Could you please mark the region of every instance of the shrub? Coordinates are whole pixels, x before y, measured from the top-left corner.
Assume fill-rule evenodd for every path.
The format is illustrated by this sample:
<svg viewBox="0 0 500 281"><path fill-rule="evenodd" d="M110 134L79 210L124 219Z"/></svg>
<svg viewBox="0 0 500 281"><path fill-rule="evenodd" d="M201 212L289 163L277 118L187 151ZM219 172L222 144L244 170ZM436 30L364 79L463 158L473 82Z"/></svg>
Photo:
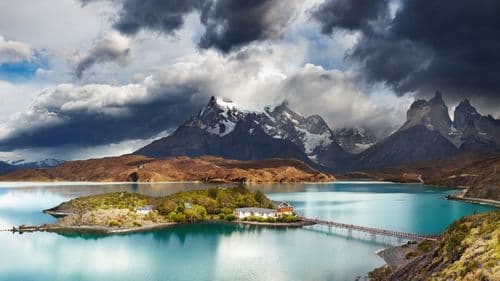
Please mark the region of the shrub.
<svg viewBox="0 0 500 281"><path fill-rule="evenodd" d="M428 241L424 241L422 242L417 245L417 249L423 252L427 252L431 249L431 245Z"/></svg>
<svg viewBox="0 0 500 281"><path fill-rule="evenodd" d="M267 219L262 217L257 217L257 221L260 222L267 222Z"/></svg>
<svg viewBox="0 0 500 281"><path fill-rule="evenodd" d="M262 191L258 190L256 192L255 190L254 196L254 200L258 203L261 207L264 200L265 197Z"/></svg>
<svg viewBox="0 0 500 281"><path fill-rule="evenodd" d="M271 217L269 217L269 219L268 217L266 221L270 223L272 223L276 222L276 219Z"/></svg>
<svg viewBox="0 0 500 281"><path fill-rule="evenodd" d="M166 215L173 211L175 211L178 206L177 203L172 200L170 200L166 199L168 200L163 200L157 207L158 212L163 215Z"/></svg>
<svg viewBox="0 0 500 281"><path fill-rule="evenodd" d="M218 217L219 215L219 219L224 220L226 216L224 213L219 213Z"/></svg>
<svg viewBox="0 0 500 281"><path fill-rule="evenodd" d="M234 211L230 208L224 207L225 208L221 208L220 211L222 213L228 215L228 214L232 214L233 212Z"/></svg>
<svg viewBox="0 0 500 281"><path fill-rule="evenodd" d="M229 214L225 216L225 219L228 221L232 221L236 220L236 216L232 214Z"/></svg>
<svg viewBox="0 0 500 281"><path fill-rule="evenodd" d="M108 222L108 226L113 227L120 227L121 225L121 223L115 220L111 220Z"/></svg>
<svg viewBox="0 0 500 281"><path fill-rule="evenodd" d="M184 210L184 216L185 214L187 220L192 221L201 221L205 219L207 214L207 212L203 206L197 205L193 205L192 208Z"/></svg>
<svg viewBox="0 0 500 281"><path fill-rule="evenodd" d="M410 252L405 255L406 259L410 259L417 256L417 253L415 252Z"/></svg>
<svg viewBox="0 0 500 281"><path fill-rule="evenodd" d="M211 188L207 190L208 196L213 199L216 199L217 198L218 190L215 188Z"/></svg>
<svg viewBox="0 0 500 281"><path fill-rule="evenodd" d="M183 213L177 213L173 211L167 215L167 219L170 221L181 223L185 222L186 220L186 219Z"/></svg>

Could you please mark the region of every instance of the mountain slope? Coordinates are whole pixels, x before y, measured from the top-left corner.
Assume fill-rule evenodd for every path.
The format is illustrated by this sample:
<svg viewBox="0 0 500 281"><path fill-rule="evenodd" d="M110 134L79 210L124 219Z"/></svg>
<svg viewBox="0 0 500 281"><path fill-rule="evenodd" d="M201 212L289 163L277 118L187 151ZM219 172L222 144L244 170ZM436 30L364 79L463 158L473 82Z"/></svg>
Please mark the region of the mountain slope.
<svg viewBox="0 0 500 281"><path fill-rule="evenodd" d="M470 104L468 100L463 100L455 110L453 122L449 117L448 108L444 102L441 93L436 92L435 96L428 101L418 100L413 103L407 112L407 119L403 126L389 137L372 146L352 159L350 166L345 170L371 170L411 163L440 159L448 159L456 155L460 152L474 151L478 153L491 152L500 149L500 121L490 117L481 116Z"/></svg>
<svg viewBox="0 0 500 281"><path fill-rule="evenodd" d="M416 125L407 129L398 131L386 139L362 152L353 162L353 167L359 170L380 168L433 159L439 159L451 157L457 153L458 149L449 141L438 132L430 130L422 125Z"/></svg>
<svg viewBox="0 0 500 281"><path fill-rule="evenodd" d="M192 157L207 155L218 156L231 159L253 160L277 157L282 158L295 158L314 165L325 165L334 166L337 159L345 159L349 155L336 142L332 132L324 120L318 115L304 117L290 109L286 103L280 105L273 108L269 107L259 110L246 108L226 99L212 97L206 107L183 124L171 135L155 141L133 153L158 158L169 156L180 156L184 155Z"/></svg>

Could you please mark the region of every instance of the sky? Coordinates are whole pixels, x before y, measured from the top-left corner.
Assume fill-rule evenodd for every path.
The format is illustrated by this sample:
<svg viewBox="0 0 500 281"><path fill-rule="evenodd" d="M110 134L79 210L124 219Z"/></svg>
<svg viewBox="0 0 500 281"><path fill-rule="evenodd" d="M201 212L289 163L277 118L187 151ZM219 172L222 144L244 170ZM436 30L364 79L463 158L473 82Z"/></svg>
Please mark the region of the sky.
<svg viewBox="0 0 500 281"><path fill-rule="evenodd" d="M157 138L168 135L181 123L206 105L211 95L229 98L238 103L256 107L278 104L286 100L291 108L304 115L320 114L333 129L364 127L382 136L403 125L409 105L416 99L428 98L438 90L442 92L452 117L453 108L466 97L481 113L500 118L500 2L493 0L453 0L431 1L405 0L115 0L18 0L0 1L0 160L81 159L130 153Z"/></svg>

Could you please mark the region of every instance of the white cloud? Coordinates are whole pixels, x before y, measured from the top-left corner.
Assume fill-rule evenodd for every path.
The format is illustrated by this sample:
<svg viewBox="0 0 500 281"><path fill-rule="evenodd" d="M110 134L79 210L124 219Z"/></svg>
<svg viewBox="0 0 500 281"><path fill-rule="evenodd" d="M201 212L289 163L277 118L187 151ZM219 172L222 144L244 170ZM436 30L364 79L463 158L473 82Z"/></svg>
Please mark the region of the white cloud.
<svg viewBox="0 0 500 281"><path fill-rule="evenodd" d="M28 44L16 41L7 40L2 36L0 36L0 64L5 63L13 63L31 60L33 54L32 50Z"/></svg>
<svg viewBox="0 0 500 281"><path fill-rule="evenodd" d="M212 95L224 96L248 107L261 107L279 103L286 98L294 109L306 115L318 113L323 116L329 124L336 128L354 126L375 127L386 130L388 126L399 123L404 117L404 111L386 105L376 103L377 96L368 96L360 91L344 72L336 70L327 70L320 66L308 64L302 67L288 67L304 59L304 46L277 45L272 47L254 45L236 53L226 56L210 50L186 56L163 68L158 69L138 83L121 85L95 84L78 85L72 84L62 84L42 90L27 109L14 115L6 122L0 124L4 137L24 134L28 138L35 131L62 125L73 128L75 123L82 126L82 133L96 137L97 129L102 126L103 120L112 120L117 131L124 130L130 131L128 135L119 132L117 139L109 140L114 132L103 132L103 138L110 142L116 143L138 138L146 138L161 131L174 127L205 104ZM136 126L149 128L153 119L163 118L169 122L162 121L151 131L135 131L139 135L133 135ZM406 103L392 95L392 102ZM147 108L165 104L155 111ZM175 110L178 106L183 106L183 111ZM74 141L82 141L79 135ZM391 95L387 94L386 99L391 100Z"/></svg>

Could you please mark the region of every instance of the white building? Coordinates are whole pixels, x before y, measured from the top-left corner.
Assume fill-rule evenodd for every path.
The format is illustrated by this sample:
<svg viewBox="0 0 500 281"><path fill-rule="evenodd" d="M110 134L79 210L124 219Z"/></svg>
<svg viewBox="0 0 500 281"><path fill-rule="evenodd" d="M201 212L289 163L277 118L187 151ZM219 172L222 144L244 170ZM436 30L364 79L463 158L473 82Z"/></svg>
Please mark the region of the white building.
<svg viewBox="0 0 500 281"><path fill-rule="evenodd" d="M234 209L234 215L239 219L252 216L266 218L271 218L269 217L276 218L277 216L277 211L273 209L261 208L250 207L246 208L238 208Z"/></svg>
<svg viewBox="0 0 500 281"><path fill-rule="evenodd" d="M153 205L146 205L142 207L139 207L136 209L136 213L139 214L145 214L143 215L147 214L153 210Z"/></svg>

